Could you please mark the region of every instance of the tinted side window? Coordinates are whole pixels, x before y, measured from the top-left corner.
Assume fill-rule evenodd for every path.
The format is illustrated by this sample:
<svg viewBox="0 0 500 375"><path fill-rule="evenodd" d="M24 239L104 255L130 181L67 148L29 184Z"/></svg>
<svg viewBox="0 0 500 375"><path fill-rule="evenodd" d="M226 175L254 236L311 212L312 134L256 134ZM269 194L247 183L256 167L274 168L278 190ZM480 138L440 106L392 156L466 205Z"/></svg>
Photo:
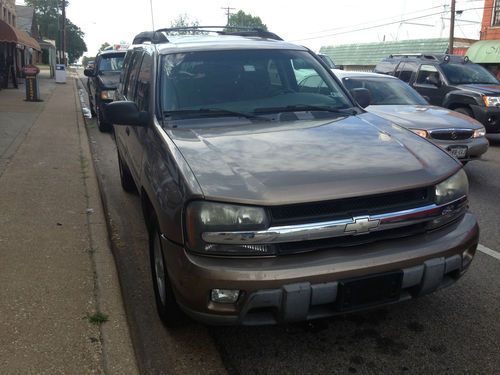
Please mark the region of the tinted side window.
<svg viewBox="0 0 500 375"><path fill-rule="evenodd" d="M406 63L401 63L398 67L399 73L398 78L403 81L407 83L409 83L414 73L416 72L417 68L417 64L412 62L404 62Z"/></svg>
<svg viewBox="0 0 500 375"><path fill-rule="evenodd" d="M379 63L374 70L374 72L393 75L394 73L395 68L397 64L397 61L391 60L393 61L384 60Z"/></svg>
<svg viewBox="0 0 500 375"><path fill-rule="evenodd" d="M145 52L142 62L137 80L136 91L134 100L137 104L138 108L143 111L148 111L149 105L149 91L151 79L152 65L152 56Z"/></svg>
<svg viewBox="0 0 500 375"><path fill-rule="evenodd" d="M439 81L439 73L436 67L432 65L421 65L421 66L417 75L416 82L414 83L419 84L429 84L429 77L431 76L435 76Z"/></svg>
<svg viewBox="0 0 500 375"><path fill-rule="evenodd" d="M134 55L129 69L127 74L126 81L124 87L124 94L128 100L134 100L135 96L135 92L138 74L142 58L142 52L137 51Z"/></svg>

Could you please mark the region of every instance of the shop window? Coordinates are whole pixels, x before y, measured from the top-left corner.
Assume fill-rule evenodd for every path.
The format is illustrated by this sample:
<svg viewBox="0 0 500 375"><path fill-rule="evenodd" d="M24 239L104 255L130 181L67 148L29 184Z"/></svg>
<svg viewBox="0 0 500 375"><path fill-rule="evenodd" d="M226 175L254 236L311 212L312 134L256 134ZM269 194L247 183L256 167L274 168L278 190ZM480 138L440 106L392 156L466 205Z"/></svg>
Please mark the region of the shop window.
<svg viewBox="0 0 500 375"><path fill-rule="evenodd" d="M495 0L494 2L492 18L492 26L500 26L500 2L499 0Z"/></svg>

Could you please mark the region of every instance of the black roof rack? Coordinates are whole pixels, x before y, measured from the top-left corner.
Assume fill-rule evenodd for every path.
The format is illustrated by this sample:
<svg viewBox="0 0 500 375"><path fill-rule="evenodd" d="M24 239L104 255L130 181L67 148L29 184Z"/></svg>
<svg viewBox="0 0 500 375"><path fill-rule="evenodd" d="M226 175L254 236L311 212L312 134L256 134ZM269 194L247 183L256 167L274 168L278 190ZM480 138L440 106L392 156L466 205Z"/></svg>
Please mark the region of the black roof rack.
<svg viewBox="0 0 500 375"><path fill-rule="evenodd" d="M199 34L216 33L220 35L250 36L278 40L283 40L279 36L262 28L252 27L215 26L193 26L189 27L184 27L164 28L153 31L148 31L142 32L136 35L133 41L133 44L142 44L149 41L151 44L168 43L169 41L166 35L177 35L181 33L194 35L195 34Z"/></svg>

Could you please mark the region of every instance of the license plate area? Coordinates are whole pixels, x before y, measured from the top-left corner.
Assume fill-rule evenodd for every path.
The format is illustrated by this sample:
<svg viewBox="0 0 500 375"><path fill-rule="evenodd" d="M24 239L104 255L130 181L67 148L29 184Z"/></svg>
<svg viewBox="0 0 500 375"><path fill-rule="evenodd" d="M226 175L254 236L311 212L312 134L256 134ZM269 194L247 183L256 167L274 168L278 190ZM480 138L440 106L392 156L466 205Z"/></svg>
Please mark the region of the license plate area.
<svg viewBox="0 0 500 375"><path fill-rule="evenodd" d="M337 301L337 309L341 311L346 311L360 309L380 304L399 301L403 276L403 271L395 271L393 272L359 278L344 280L339 282L339 291Z"/></svg>
<svg viewBox="0 0 500 375"><path fill-rule="evenodd" d="M461 158L465 158L467 154L468 147L466 146L452 146L448 147L448 152L452 155L460 159Z"/></svg>

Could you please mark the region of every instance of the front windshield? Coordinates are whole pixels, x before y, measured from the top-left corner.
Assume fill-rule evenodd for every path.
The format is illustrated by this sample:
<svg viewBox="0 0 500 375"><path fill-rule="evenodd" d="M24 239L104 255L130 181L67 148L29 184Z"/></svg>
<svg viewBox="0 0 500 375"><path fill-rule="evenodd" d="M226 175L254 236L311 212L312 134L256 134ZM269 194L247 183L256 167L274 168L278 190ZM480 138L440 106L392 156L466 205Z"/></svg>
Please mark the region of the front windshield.
<svg viewBox="0 0 500 375"><path fill-rule="evenodd" d="M99 63L99 71L103 72L120 71L122 68L124 57L125 54L118 54L120 55L115 54L115 55L102 56L102 57Z"/></svg>
<svg viewBox="0 0 500 375"><path fill-rule="evenodd" d="M427 105L428 103L413 89L409 85L398 79L381 77L374 78L368 77L347 77L342 80L348 90L352 90L356 88L364 88L368 90L371 96L370 105Z"/></svg>
<svg viewBox="0 0 500 375"><path fill-rule="evenodd" d="M451 84L498 84L498 81L493 75L480 65L471 63L461 64L454 64L446 63L441 65L441 69L448 80Z"/></svg>
<svg viewBox="0 0 500 375"><path fill-rule="evenodd" d="M204 111L205 115L209 110L214 116L217 112L255 114L274 113L295 108L319 107L332 111L347 109L353 105L330 74L309 53L303 51L260 49L258 50L235 50L201 51L164 55L161 61L161 78L160 101L163 113L167 115L181 115L185 117L196 117L201 115L195 111ZM317 75L323 84L322 88L303 86L299 84L305 75Z"/></svg>

